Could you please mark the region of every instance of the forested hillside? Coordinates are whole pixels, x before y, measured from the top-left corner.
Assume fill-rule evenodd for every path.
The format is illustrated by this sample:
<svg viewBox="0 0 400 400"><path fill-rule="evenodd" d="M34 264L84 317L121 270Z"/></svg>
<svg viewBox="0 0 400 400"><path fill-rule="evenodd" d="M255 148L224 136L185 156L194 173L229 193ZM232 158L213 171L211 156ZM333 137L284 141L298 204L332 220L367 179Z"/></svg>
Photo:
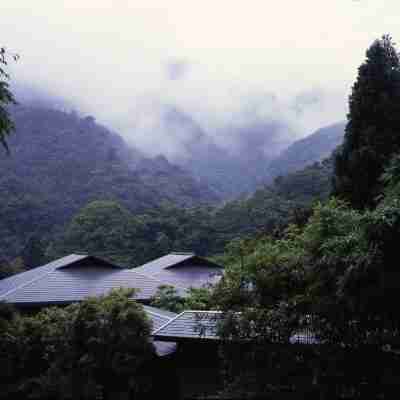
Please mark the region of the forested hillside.
<svg viewBox="0 0 400 400"><path fill-rule="evenodd" d="M81 118L75 114L49 109L18 106L12 109L11 117L17 129L8 140L11 155L2 154L0 160L1 173L0 180L0 188L2 201L0 207L0 234L2 238L0 249L1 258L8 259L19 255L32 237L38 239L49 236L63 227L77 211L91 201L108 199L117 201L133 212L142 212L146 209L169 204L180 206L192 206L216 201L217 197L205 184L201 184L180 167L173 165L162 156L152 159L146 158L137 151L127 146L121 138L96 123L92 117Z"/></svg>
<svg viewBox="0 0 400 400"><path fill-rule="evenodd" d="M285 227L291 222L304 223L308 216L310 208L316 201L327 199L331 189L332 158L320 163L316 163L300 171L276 179L274 184L258 190L250 197L228 202L222 206L185 208L164 206L150 209L141 214L134 214L117 202L92 202L79 211L58 238L51 241L47 249L47 256L51 259L76 251L88 252L125 265L136 266L172 250L194 251L199 254L209 256L222 253L226 245L234 239L272 235L280 235Z"/></svg>

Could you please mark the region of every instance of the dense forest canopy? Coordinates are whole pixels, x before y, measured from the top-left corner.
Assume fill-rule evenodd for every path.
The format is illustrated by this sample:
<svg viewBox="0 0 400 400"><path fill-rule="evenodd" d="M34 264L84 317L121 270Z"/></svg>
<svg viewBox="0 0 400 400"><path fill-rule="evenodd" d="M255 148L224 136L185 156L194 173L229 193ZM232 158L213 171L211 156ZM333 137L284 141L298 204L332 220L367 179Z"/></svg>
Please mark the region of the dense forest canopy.
<svg viewBox="0 0 400 400"><path fill-rule="evenodd" d="M331 189L330 183L332 171L332 160L327 160L322 163L317 163L303 170L277 179L273 185L259 190L248 198L227 202L224 206L214 207L205 207L183 208L167 206L155 208L142 214L134 214L116 202L93 201L78 212L56 240L51 241L47 249L47 257L51 259L78 251L100 256L128 266L137 266L152 259L174 250L194 251L200 255L213 255L222 253L226 245L232 240L238 237L260 236L269 233L279 234L289 222L304 220L312 204L318 200L327 199Z"/></svg>

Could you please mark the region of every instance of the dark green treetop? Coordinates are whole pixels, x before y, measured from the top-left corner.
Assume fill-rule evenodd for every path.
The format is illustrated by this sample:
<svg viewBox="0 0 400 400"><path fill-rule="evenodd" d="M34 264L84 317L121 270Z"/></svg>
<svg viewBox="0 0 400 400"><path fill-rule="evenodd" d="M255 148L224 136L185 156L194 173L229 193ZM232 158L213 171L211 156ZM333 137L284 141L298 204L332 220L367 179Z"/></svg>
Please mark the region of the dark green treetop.
<svg viewBox="0 0 400 400"><path fill-rule="evenodd" d="M337 153L335 161L334 188L335 194L348 201L355 207L360 209L373 206L375 202L375 198L379 191L379 177L382 173L387 162L392 155L400 150L400 65L399 58L393 42L390 36L385 35L371 45L366 54L366 61L359 67L357 79L353 86L349 101L349 108L348 121L343 146Z"/></svg>

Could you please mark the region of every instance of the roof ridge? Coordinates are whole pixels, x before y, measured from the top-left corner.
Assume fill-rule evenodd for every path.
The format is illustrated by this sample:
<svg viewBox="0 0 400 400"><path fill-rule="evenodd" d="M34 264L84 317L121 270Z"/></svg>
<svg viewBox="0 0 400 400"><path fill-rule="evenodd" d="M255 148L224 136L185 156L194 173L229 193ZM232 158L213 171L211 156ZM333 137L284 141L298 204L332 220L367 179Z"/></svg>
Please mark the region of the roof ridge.
<svg viewBox="0 0 400 400"><path fill-rule="evenodd" d="M224 312L220 310L185 310L185 312L197 313L201 313L216 314L220 314Z"/></svg>
<svg viewBox="0 0 400 400"><path fill-rule="evenodd" d="M152 333L153 336L157 334L160 330L164 328L184 314L187 311L184 311L180 313L173 318L169 321L161 326Z"/></svg>
<svg viewBox="0 0 400 400"><path fill-rule="evenodd" d="M0 300L4 299L7 296L13 293L18 290L23 288L35 282L52 273L56 270L63 266L62 265L62 264L58 266L57 265L52 267L51 269L36 277L13 288L0 295ZM63 257L58 260L72 256L82 256L83 258L73 261L74 262L79 261L84 258L89 256L85 255L81 255L73 253ZM44 267L49 264L51 264L55 262L53 261L42 266L40 267ZM27 272L29 271L24 271Z"/></svg>
<svg viewBox="0 0 400 400"><path fill-rule="evenodd" d="M195 253L171 252L170 252L147 262L136 267L134 268L141 268L150 264L152 264L158 262L159 260L173 256L186 256L186 258L196 257L196 255ZM167 265L170 266L171 264Z"/></svg>

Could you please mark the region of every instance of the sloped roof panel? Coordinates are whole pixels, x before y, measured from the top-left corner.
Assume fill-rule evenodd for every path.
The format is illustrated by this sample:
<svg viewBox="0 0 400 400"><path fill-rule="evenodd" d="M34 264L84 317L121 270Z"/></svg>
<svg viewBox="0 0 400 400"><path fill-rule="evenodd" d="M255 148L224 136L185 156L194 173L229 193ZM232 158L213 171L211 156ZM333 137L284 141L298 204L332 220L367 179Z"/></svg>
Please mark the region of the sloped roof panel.
<svg viewBox="0 0 400 400"><path fill-rule="evenodd" d="M87 255L82 255L73 254L66 256L39 267L26 271L4 279L0 280L0 301L6 295L12 291L24 285L26 285L45 276L47 274L59 268L82 260L88 257Z"/></svg>
<svg viewBox="0 0 400 400"><path fill-rule="evenodd" d="M217 329L218 321L222 317L222 312L212 311L184 311L176 317L168 322L153 333L154 338L157 340L168 340L191 339L209 339L213 340L218 339Z"/></svg>
<svg viewBox="0 0 400 400"><path fill-rule="evenodd" d="M157 274L158 273L165 269L194 257L194 253L171 253L144 264L136 268L135 267L135 271L149 275Z"/></svg>
<svg viewBox="0 0 400 400"><path fill-rule="evenodd" d="M204 285L217 283L222 274L222 267L204 258L196 256L192 253L171 253L150 262L134 269L135 271L158 279L166 284L186 288L193 287L198 288Z"/></svg>

